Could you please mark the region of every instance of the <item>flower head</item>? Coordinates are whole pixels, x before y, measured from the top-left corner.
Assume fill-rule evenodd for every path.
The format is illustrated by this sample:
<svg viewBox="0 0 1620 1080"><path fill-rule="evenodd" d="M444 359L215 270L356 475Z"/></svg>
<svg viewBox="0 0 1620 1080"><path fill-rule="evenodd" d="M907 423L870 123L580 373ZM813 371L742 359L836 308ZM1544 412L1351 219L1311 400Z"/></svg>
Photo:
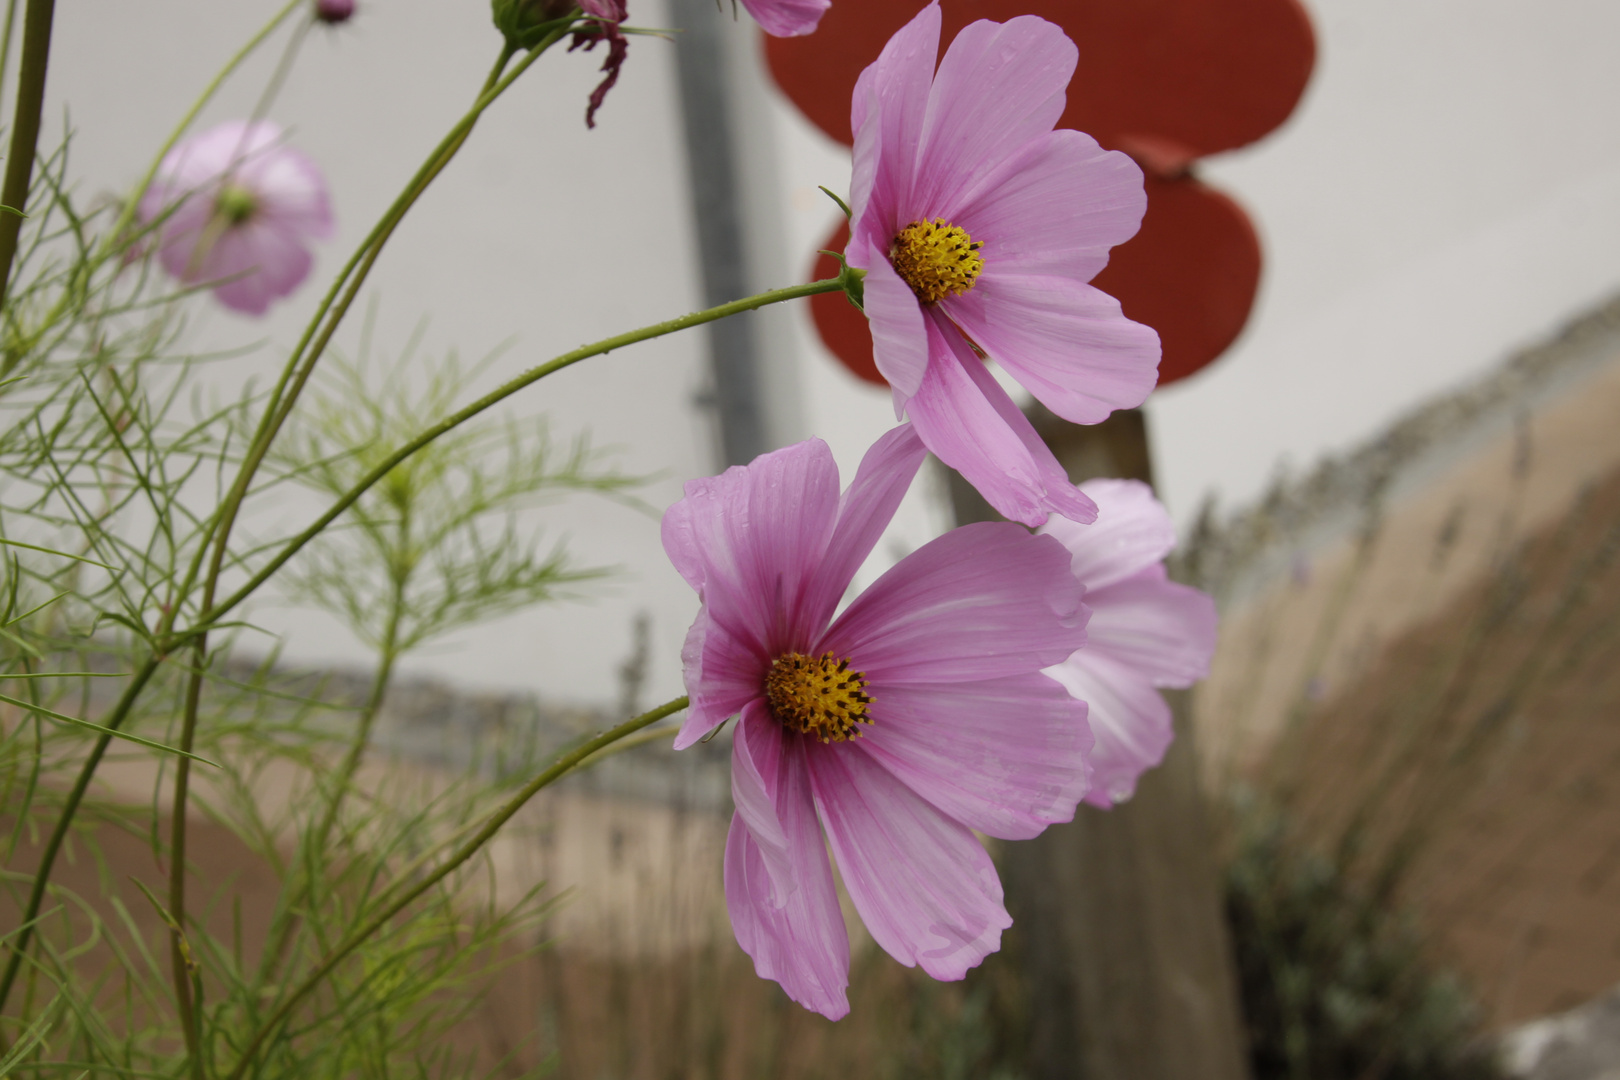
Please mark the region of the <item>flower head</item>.
<svg viewBox="0 0 1620 1080"><path fill-rule="evenodd" d="M761 457L718 477L691 482L663 520L664 549L703 602L682 652L691 708L675 744L683 748L737 715L731 780L736 808L725 854L725 887L733 929L761 976L777 980L794 1000L833 1019L847 1013L848 943L826 852L829 844L855 908L878 943L895 958L941 979L958 979L998 946L1008 920L994 867L971 830L1009 839L1035 836L1051 822L1069 820L1086 789L1090 737L1083 705L1039 669L1060 662L1081 645L1088 612L1061 543L1006 522L961 527L908 555L834 617L845 590L886 526L926 452L910 426L901 426L873 445L843 497L827 445L815 439Z"/></svg>
<svg viewBox="0 0 1620 1080"><path fill-rule="evenodd" d="M356 0L315 0L315 16L317 20L330 24L336 24L345 22L353 16L356 5Z"/></svg>
<svg viewBox="0 0 1620 1080"><path fill-rule="evenodd" d="M1070 551L1072 572L1086 587L1086 603L1093 609L1086 646L1046 672L1089 705L1089 720L1096 743L1090 759L1095 775L1085 801L1105 808L1132 796L1139 775L1160 762L1172 738L1172 713L1157 688L1186 687L1206 676L1215 646L1218 619L1213 601L1204 592L1168 580L1162 560L1175 545L1175 532L1168 514L1144 483L1113 479L1088 481L1081 487L1100 509L1097 523L1083 526L1055 517L1040 531L1059 540Z"/></svg>
<svg viewBox="0 0 1620 1080"><path fill-rule="evenodd" d="M744 6L766 32L774 37L790 37L807 35L815 31L823 15L831 5L831 0L742 0Z"/></svg>
<svg viewBox="0 0 1620 1080"><path fill-rule="evenodd" d="M212 283L215 296L230 309L257 315L265 312L271 301L290 294L305 278L313 265L308 241L330 237L333 227L326 182L317 167L304 155L284 145L282 129L271 121L230 121L181 142L164 157L152 186L143 195L139 210L143 222L160 221L159 259L166 271L185 284Z"/></svg>
<svg viewBox="0 0 1620 1080"><path fill-rule="evenodd" d="M983 369L981 357L994 359L1055 414L1078 423L1098 423L1114 409L1139 405L1154 386L1160 347L1155 332L1124 317L1117 301L1087 284L1106 264L1108 250L1135 235L1146 207L1141 170L1124 154L1103 150L1088 135L1056 129L1078 50L1057 26L1034 16L972 23L957 36L936 69L942 15L936 1L898 32L857 82L852 108L854 154L848 263L866 270L865 297L877 366L893 389L897 414L907 415L929 449L964 476L1005 516L1037 526L1052 512L1084 522L1095 518L1095 506L1073 486L1006 393Z"/></svg>

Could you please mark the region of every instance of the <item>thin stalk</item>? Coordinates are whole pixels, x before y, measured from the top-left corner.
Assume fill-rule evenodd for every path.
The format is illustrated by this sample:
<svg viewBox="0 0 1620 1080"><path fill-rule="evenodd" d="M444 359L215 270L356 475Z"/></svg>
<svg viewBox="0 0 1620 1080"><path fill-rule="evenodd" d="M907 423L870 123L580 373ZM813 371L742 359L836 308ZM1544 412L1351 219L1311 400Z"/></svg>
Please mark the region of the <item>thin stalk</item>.
<svg viewBox="0 0 1620 1080"><path fill-rule="evenodd" d="M181 636L205 631L264 584L282 566L395 467L443 435L537 381L582 360L644 341L780 302L844 289L842 277L776 289L607 338L564 354L518 376L417 435L386 458L329 507L326 512L302 532L288 541L270 562L231 595L199 616L198 622Z"/></svg>
<svg viewBox="0 0 1620 1080"><path fill-rule="evenodd" d="M406 596L411 570L409 558L409 514L402 513L399 527L401 559L392 569L393 587L383 640L379 650L379 662L368 697L359 715L355 734L337 773L335 785L318 824L309 837L311 855L299 861L300 865L313 866L316 872L324 865L322 858L348 792L358 771L391 680L391 676L399 655L398 638L406 606ZM312 893L314 884L306 871L286 905L285 915L272 930L273 940L262 954L260 982L273 978L276 967L289 944L298 921L295 910Z"/></svg>
<svg viewBox="0 0 1620 1080"><path fill-rule="evenodd" d="M6 296L31 183L44 99L54 12L54 0L27 0L23 31L18 93L3 184L0 190L0 237L0 301Z"/></svg>
<svg viewBox="0 0 1620 1080"><path fill-rule="evenodd" d="M61 817L48 840L35 873L30 897L19 924L23 928L10 944L11 954L0 980L0 1012L2 1012L14 983L40 911L53 865L100 761L113 738L109 733L99 736L63 806ZM139 695L159 666L160 658L154 654L137 670L104 726L115 732L126 719Z"/></svg>
<svg viewBox="0 0 1620 1080"><path fill-rule="evenodd" d="M204 1080L199 1033L192 995L192 964L188 959L183 927L185 918L186 804L189 793L190 758L181 757L176 771L174 805L171 822L169 911L171 967L177 1006L193 1080ZM189 744L199 710L203 671L207 662L207 634L197 636L193 648L194 671L188 683L185 702L186 732L183 740Z"/></svg>
<svg viewBox="0 0 1620 1080"><path fill-rule="evenodd" d="M288 1019L294 1009L350 954L408 906L473 857L533 796L595 753L629 735L687 707L690 699L683 696L623 723L563 754L491 816L481 829L461 845L444 863L392 900L358 930L344 939L286 996L268 1020L254 1034L227 1080L240 1080L251 1066L264 1041Z"/></svg>

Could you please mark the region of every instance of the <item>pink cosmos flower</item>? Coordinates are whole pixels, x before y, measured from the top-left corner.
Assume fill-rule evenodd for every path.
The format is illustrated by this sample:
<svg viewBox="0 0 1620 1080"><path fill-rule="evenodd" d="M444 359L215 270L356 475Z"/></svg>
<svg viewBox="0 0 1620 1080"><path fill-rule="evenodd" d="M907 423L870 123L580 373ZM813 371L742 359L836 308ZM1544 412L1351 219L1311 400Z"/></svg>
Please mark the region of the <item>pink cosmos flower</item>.
<svg viewBox="0 0 1620 1080"><path fill-rule="evenodd" d="M217 282L212 291L227 308L250 314L263 315L271 301L290 294L309 274L313 260L307 243L332 235L333 223L326 184L318 168L304 155L284 145L282 128L271 121L230 121L179 143L162 159L155 181L143 196L139 209L142 221L151 222L173 208L161 225L159 259L167 272L186 284Z"/></svg>
<svg viewBox="0 0 1620 1080"><path fill-rule="evenodd" d="M738 714L732 762L734 814L725 855L725 887L734 933L761 976L776 980L792 999L834 1020L847 1013L848 943L827 854L829 845L854 906L877 942L896 959L940 979L957 979L997 948L1008 919L994 866L971 830L1009 839L1037 836L1049 823L1069 820L1087 787L1089 733L1084 706L1039 669L1061 662L1083 643L1088 612L1062 544L1005 521L960 527L907 556L834 617L848 584L879 538L926 453L911 427L903 424L873 446L841 499L837 469L825 443L812 439L693 483L662 520L664 549L703 601L682 653L691 709L674 745L682 749Z"/></svg>
<svg viewBox="0 0 1620 1080"><path fill-rule="evenodd" d="M1086 646L1045 673L1062 683L1077 699L1087 702L1095 746L1089 759L1095 773L1085 801L1104 808L1130 798L1140 775L1160 762L1172 738L1171 710L1156 688L1189 686L1207 675L1216 640L1218 618L1212 598L1200 591L1168 580L1162 560L1176 544L1170 517L1148 486L1133 480L1089 480L1081 488L1100 507L1097 523L1085 526L1053 517L1040 531L1061 541L1070 552L1072 573L1086 588L1085 601L1093 609Z"/></svg>
<svg viewBox="0 0 1620 1080"><path fill-rule="evenodd" d="M907 415L930 450L969 480L1002 515L1037 526L1052 512L1087 523L1096 510L1073 486L1003 389L982 369L979 354L992 358L1057 415L1078 423L1097 423L1115 409L1139 405L1155 385L1160 346L1155 331L1124 318L1117 301L1087 284L1106 264L1108 250L1136 234L1146 205L1141 170L1123 153L1105 151L1084 133L1052 129L1065 107L1065 89L1076 65L1077 49L1058 27L1034 16L971 23L954 39L935 73L942 16L936 1L898 32L857 82L853 103L852 239L845 254L850 264L867 271L864 288L876 364L893 388L897 415Z"/></svg>
<svg viewBox="0 0 1620 1080"><path fill-rule="evenodd" d="M768 34L778 37L803 36L815 31L823 15L831 5L831 0L742 0L744 6Z"/></svg>

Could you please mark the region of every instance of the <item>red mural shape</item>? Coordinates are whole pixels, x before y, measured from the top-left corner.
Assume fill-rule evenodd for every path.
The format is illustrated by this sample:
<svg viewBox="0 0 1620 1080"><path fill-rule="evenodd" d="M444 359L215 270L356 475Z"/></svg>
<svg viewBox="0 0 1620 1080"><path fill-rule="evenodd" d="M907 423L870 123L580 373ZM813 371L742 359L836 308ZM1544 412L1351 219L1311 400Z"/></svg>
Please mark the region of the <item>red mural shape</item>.
<svg viewBox="0 0 1620 1080"><path fill-rule="evenodd" d="M1297 0L942 0L945 41L976 18L1002 21L1023 14L1036 14L1061 26L1080 47L1080 60L1060 125L1086 131L1104 146L1129 153L1147 173L1148 210L1139 235L1117 249L1095 284L1120 300L1127 316L1158 329L1164 347L1159 386L1190 375L1220 355L1243 329L1257 288L1262 257L1254 228L1237 202L1193 178L1188 171L1197 158L1249 144L1282 124L1300 99L1314 63L1315 43L1308 16ZM856 79L889 39L920 8L916 0L847 0L833 5L814 36L766 39L766 58L779 85L812 122L839 142L850 144L849 105ZM855 375L879 383L864 319L840 294L813 298L813 316L826 344ZM837 262L824 254L815 266L818 278L837 273ZM842 251L848 232L842 227L824 246Z"/></svg>

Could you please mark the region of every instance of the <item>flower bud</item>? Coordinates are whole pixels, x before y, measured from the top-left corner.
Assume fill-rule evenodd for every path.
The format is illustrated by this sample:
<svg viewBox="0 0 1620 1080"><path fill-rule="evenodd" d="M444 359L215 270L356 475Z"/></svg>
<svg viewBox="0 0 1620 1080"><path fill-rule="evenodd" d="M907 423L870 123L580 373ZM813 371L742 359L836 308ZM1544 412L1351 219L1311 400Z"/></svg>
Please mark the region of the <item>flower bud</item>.
<svg viewBox="0 0 1620 1080"><path fill-rule="evenodd" d="M577 0L492 0L492 15L495 26L517 48L530 48L538 41L537 29L549 23L567 17L579 7Z"/></svg>
<svg viewBox="0 0 1620 1080"><path fill-rule="evenodd" d="M356 0L315 0L315 16L317 20L330 24L336 24L344 22L351 18L355 10Z"/></svg>

